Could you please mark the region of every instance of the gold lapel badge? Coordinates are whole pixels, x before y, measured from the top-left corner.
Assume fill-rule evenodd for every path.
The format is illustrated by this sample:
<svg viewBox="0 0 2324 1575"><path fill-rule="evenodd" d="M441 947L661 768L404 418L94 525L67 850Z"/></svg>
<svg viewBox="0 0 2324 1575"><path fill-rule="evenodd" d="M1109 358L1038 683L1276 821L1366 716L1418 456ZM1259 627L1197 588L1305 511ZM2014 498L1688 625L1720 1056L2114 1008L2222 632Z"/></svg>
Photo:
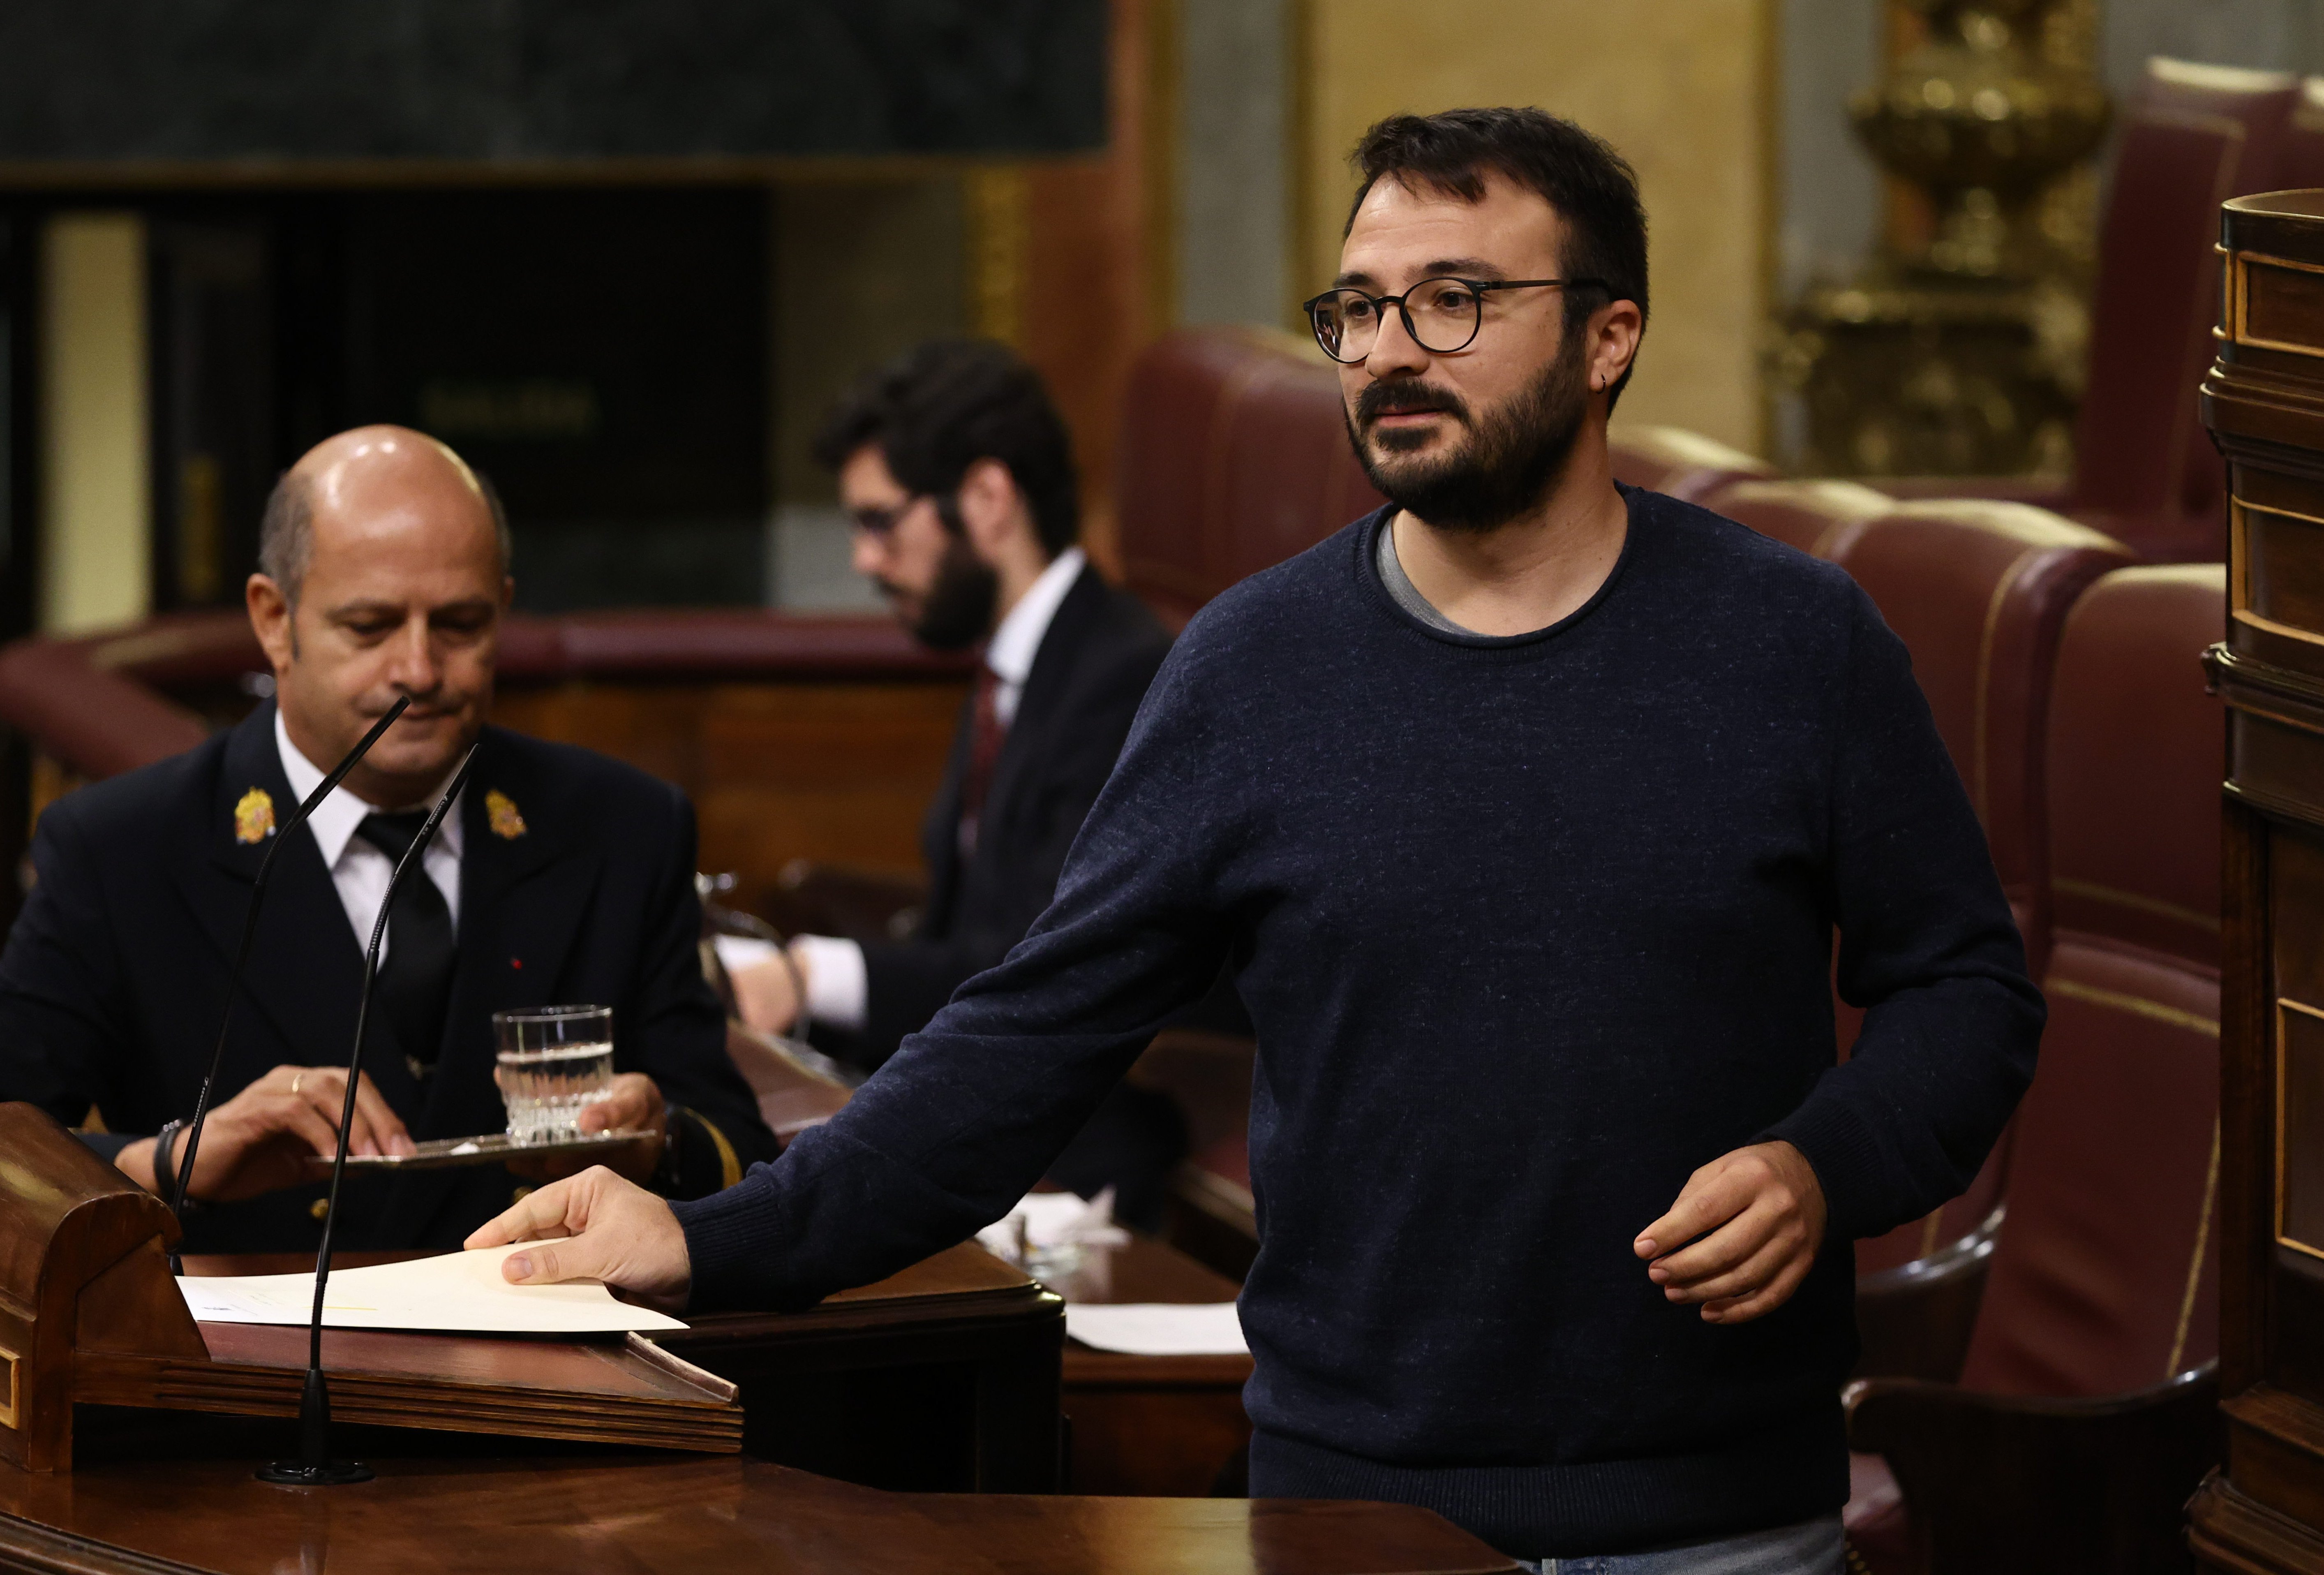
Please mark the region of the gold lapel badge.
<svg viewBox="0 0 2324 1575"><path fill-rule="evenodd" d="M276 831L276 821L273 803L270 794L263 789L252 786L236 803L234 812L235 835L237 842L247 845L261 843Z"/></svg>
<svg viewBox="0 0 2324 1575"><path fill-rule="evenodd" d="M496 789L487 792L484 800L490 831L504 839L513 840L527 834L527 825L517 806L507 795Z"/></svg>

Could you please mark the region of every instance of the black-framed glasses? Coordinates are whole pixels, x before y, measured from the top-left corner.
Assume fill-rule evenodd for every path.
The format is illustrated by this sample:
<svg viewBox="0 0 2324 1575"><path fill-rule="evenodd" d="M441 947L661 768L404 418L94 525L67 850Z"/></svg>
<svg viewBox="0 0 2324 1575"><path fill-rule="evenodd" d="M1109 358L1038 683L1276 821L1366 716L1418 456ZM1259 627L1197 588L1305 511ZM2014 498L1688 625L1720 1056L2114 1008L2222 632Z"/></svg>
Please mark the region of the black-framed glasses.
<svg viewBox="0 0 2324 1575"><path fill-rule="evenodd" d="M1333 360L1350 365L1364 361L1375 346L1387 307L1396 307L1406 332L1422 349L1433 354L1452 354L1466 347L1480 330L1486 292L1522 288L1607 287L1602 281L1589 278L1493 281L1437 277L1421 281L1401 294L1374 296L1349 287L1327 291L1303 302L1319 345Z"/></svg>
<svg viewBox="0 0 2324 1575"><path fill-rule="evenodd" d="M851 521L854 528L884 542L890 538L903 517L929 494L913 494L899 503L887 507L865 506L851 511Z"/></svg>

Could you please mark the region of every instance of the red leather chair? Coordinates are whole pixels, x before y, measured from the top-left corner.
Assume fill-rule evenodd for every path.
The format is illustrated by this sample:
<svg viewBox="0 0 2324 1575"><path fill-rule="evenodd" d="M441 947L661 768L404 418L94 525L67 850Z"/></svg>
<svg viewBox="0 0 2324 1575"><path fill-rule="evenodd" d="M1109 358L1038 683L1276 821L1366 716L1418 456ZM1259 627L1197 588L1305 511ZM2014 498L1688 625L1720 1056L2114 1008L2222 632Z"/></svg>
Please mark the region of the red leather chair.
<svg viewBox="0 0 2324 1575"><path fill-rule="evenodd" d="M1729 481L1700 499L1704 506L1813 556L1833 561L1843 554L1866 524L1895 507L1895 500L1866 486L1847 480L1748 480Z"/></svg>
<svg viewBox="0 0 2324 1575"><path fill-rule="evenodd" d="M2236 192L2245 138L2239 123L2227 117L2143 109L2126 127L2100 245L2100 271L2093 306L2088 379L2078 424L2074 485L2062 510L2116 535L2155 561L2224 560L2224 468L2199 421L2195 391L2212 357L2210 333L2217 313L2218 266L2215 249L2219 204Z"/></svg>
<svg viewBox="0 0 2324 1575"><path fill-rule="evenodd" d="M1126 581L1174 630L1227 586L1313 545L1384 502L1366 479L1346 437L1338 377L1319 351L1286 334L1232 329L1185 330L1166 337L1139 357L1126 397L1117 491L1117 520Z"/></svg>
<svg viewBox="0 0 2324 1575"><path fill-rule="evenodd" d="M2220 561L2225 558L2224 468L2197 416L2196 388L2212 357L2210 333L2218 310L2217 210L2230 195L2276 189L2291 156L2290 121L2300 90L2290 77L2155 60L2119 136L2110 193L2102 223L2087 384L2077 423L2075 474L2065 486L1929 477L1882 482L1881 489L1900 496L1987 496L2035 503L2107 532L2155 561Z"/></svg>
<svg viewBox="0 0 2324 1575"><path fill-rule="evenodd" d="M2024 505L1968 500L1901 505L1857 483L1826 480L1735 483L1711 495L1705 505L1780 540L1849 568L1911 650L1918 677L1993 843L1996 861L2032 951L2038 955L2044 931L2039 902L2043 803L2038 746L2057 634L2071 601L2097 575L2131 561L2126 551L2092 532ZM1981 1289L1974 1272L1987 1247L2008 1161L2006 1138L1966 1193L1934 1214L1858 1246L1859 1327L1866 1372L1949 1379L1958 1372ZM1835 999L1840 1053L1852 1047L1863 1014Z"/></svg>
<svg viewBox="0 0 2324 1575"><path fill-rule="evenodd" d="M1609 440L1613 475L1621 482L1690 501L1700 501L1711 493L1738 481L1769 478L1778 474L1774 467L1754 456L1685 429L1665 426L1633 426L1623 424L1611 430Z"/></svg>
<svg viewBox="0 0 2324 1575"><path fill-rule="evenodd" d="M2273 189L2299 190L2324 188L2324 76L2311 76L2302 79L2282 134Z"/></svg>
<svg viewBox="0 0 2324 1575"><path fill-rule="evenodd" d="M2128 548L2088 528L2025 505L1961 498L1907 504L1854 527L1831 555L1863 586L1911 653L1914 672L1979 818L2038 978L2048 944L2047 811L2043 748L2051 707L2051 680L2061 632L2076 598L2100 575L2135 561ZM1969 1190L1933 1215L1858 1245L1858 1318L1867 1372L1948 1379L1957 1374L1975 1313L1983 1250L2008 1170L2012 1141L2006 1135ZM1860 1016L1841 1005L1842 1047L1851 1042Z"/></svg>
<svg viewBox="0 0 2324 1575"><path fill-rule="evenodd" d="M1859 1372L1949 1378L1959 1372L1981 1283L1948 1273L1956 1263L1978 1262L2006 1172L2006 1147L1991 1158L1967 1192L1935 1213L1857 1246L1857 1325L1865 1346ZM1702 500L1708 508L1821 559L1847 561L1876 523L1897 507L1893 499L1851 481L1739 481ZM1921 633L1914 663L1947 670L1962 642L1940 636L1948 617L1967 627L1997 607L1982 580L1970 580L1965 593L1939 581L1932 589L1932 616L1909 615L1904 628ZM1913 577L1900 561L1914 526L1892 527L1864 560L1876 576L1894 576L1891 598L1913 603ZM1948 740L1960 761L1977 757L1978 694L1950 707ZM1833 989L1831 1012L1842 1058L1854 1044L1865 1016ZM1977 555L1991 570L1996 542L1976 536ZM1997 794L2014 805L2023 792Z"/></svg>
<svg viewBox="0 0 2324 1575"><path fill-rule="evenodd" d="M2045 984L2052 1011L2035 1080L2019 1113L2003 1219L1960 1385L1877 1378L1849 1390L1851 1443L1887 1462L1859 1461L1850 1536L1877 1570L1925 1569L1929 1573L2185 1570L2180 1508L2217 1454L2218 1094L2218 804L2225 724L2219 701L2206 692L2199 656L2225 627L2224 570L2194 565L2131 568L2101 579L2072 608L2059 651L2047 752L2055 925Z"/></svg>
<svg viewBox="0 0 2324 1575"><path fill-rule="evenodd" d="M1912 653L1917 674L1983 823L2036 968L2046 935L2042 849L2046 821L2040 750L2052 662L2068 607L2097 576L2133 561L2127 550L2096 533L2025 505L1970 499L1899 505L1873 489L1844 481L1740 481L1711 493L1706 505L1796 547L1846 566L1867 588ZM1858 1246L1859 1323L1868 1372L1949 1378L1957 1374L1978 1302L1974 1267L1982 1262L2007 1168L2006 1139L1966 1193L1933 1215ZM1834 1001L1841 1053L1853 1044L1862 1013Z"/></svg>
<svg viewBox="0 0 2324 1575"><path fill-rule="evenodd" d="M2287 180L2292 120L2301 98L2301 82L2293 73L2224 66L2156 57L2149 59L2136 100L2140 109L2193 116L2213 116L2236 123L2244 141L2237 162L2236 194L2285 189L2295 182Z"/></svg>
<svg viewBox="0 0 2324 1575"><path fill-rule="evenodd" d="M1903 504L1857 531L1833 558L1865 588L1912 654L1916 676L1985 828L1997 868L2038 965L2044 931L2045 807L2043 748L2049 708L2052 667L2068 610L2098 576L2137 561L2124 543L2036 507L1992 500L1954 499Z"/></svg>

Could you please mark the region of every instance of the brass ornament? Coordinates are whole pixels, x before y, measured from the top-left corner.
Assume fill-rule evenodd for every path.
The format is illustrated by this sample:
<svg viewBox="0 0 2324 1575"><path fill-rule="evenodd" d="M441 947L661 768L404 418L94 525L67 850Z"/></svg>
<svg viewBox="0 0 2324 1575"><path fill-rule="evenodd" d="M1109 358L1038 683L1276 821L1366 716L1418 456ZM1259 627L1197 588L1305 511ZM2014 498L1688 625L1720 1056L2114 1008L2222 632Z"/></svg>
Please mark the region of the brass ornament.
<svg viewBox="0 0 2324 1575"><path fill-rule="evenodd" d="M1920 233L1891 233L1879 256L1853 282L1812 288L1785 315L1770 373L1777 386L1799 394L1805 407L1804 452L1787 458L1806 473L1858 476L2062 474L2071 468L2071 430L2087 347L2090 185L2082 167L2107 129L2109 105L2091 67L2088 0L1900 0L1891 18L1925 32L1897 56L1885 81L1857 95L1849 107L1857 134L1885 170L1923 199L1932 221Z"/></svg>
<svg viewBox="0 0 2324 1575"><path fill-rule="evenodd" d="M275 832L277 825L272 799L265 790L254 786L237 801L234 811L235 838L239 844L251 845L261 843Z"/></svg>
<svg viewBox="0 0 2324 1575"><path fill-rule="evenodd" d="M507 795L496 789L488 792L484 797L489 829L494 835L505 839L513 840L525 835L528 828L517 806Z"/></svg>

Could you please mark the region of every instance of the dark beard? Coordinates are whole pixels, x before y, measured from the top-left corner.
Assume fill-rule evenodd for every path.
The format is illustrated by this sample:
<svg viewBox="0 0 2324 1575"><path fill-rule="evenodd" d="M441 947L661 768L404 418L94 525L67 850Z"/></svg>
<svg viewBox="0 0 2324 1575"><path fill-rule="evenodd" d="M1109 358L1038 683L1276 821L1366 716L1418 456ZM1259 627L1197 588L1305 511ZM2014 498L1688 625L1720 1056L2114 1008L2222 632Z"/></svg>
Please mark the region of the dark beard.
<svg viewBox="0 0 2324 1575"><path fill-rule="evenodd" d="M946 652L964 649L984 638L991 631L998 592L997 572L977 557L961 534L953 534L936 580L923 604L919 618L910 630L917 640L933 650Z"/></svg>
<svg viewBox="0 0 2324 1575"><path fill-rule="evenodd" d="M1492 532L1538 505L1563 473L1576 443L1586 407L1584 364L1578 337L1570 350L1552 360L1525 390L1477 421L1457 394L1416 379L1373 383L1364 390L1347 422L1351 440L1370 484L1390 501L1429 526L1482 534ZM1470 431L1470 438L1439 459L1397 464L1394 457L1425 436L1394 431L1364 437L1380 415L1410 410L1440 410Z"/></svg>

